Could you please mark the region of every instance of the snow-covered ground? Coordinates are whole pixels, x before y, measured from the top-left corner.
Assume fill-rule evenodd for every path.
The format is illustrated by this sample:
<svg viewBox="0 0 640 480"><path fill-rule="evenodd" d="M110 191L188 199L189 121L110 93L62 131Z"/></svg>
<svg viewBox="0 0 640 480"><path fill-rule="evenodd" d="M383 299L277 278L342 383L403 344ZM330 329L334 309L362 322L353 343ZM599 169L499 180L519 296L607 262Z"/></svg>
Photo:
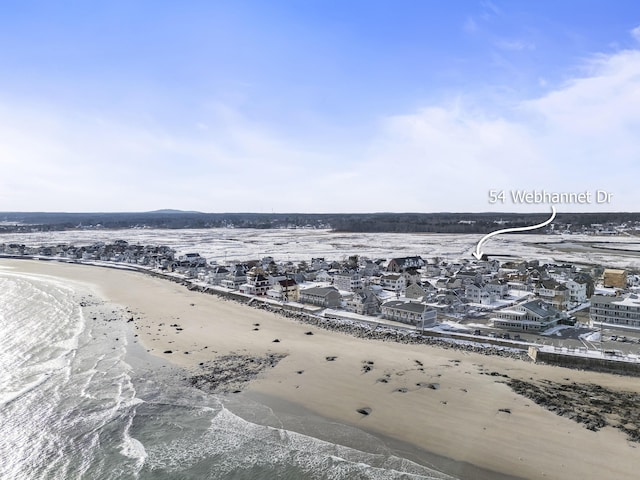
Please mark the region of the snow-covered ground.
<svg viewBox="0 0 640 480"><path fill-rule="evenodd" d="M588 342L600 342L602 337L601 336L601 332L599 331L595 331L593 332L587 333L580 335L580 338Z"/></svg>
<svg viewBox="0 0 640 480"><path fill-rule="evenodd" d="M566 355L584 357L596 359L603 359L634 363L640 362L640 356L615 350L602 350L582 348L571 348L545 345L539 347L539 351Z"/></svg>
<svg viewBox="0 0 640 480"><path fill-rule="evenodd" d="M559 337L562 336L562 330L568 329L572 329L572 331L575 327L574 326L562 325L558 325L556 326L548 329L540 333L540 335L546 336L550 336L554 335Z"/></svg>
<svg viewBox="0 0 640 480"><path fill-rule="evenodd" d="M266 229L188 229L180 230L158 229L90 230L78 230L59 232L37 232L26 234L0 234L0 243L17 243L32 246L70 244L78 246L89 245L99 241L110 242L120 239L136 244L168 245L181 253L197 252L208 259L223 263L227 261L253 259L272 255L277 261L308 261L314 257L323 257L329 260L341 260L351 255L358 255L374 259L419 255L425 258L439 257L451 261L461 259L472 259L471 255L482 235L383 233L336 233L329 230L309 229ZM573 235L537 235L508 234L492 237L482 248L489 255L498 255L542 261L595 263L610 267L627 268L631 267L640 268L640 256L621 251L604 251L574 242L588 242L602 246L601 242L609 242L621 245L637 242L627 237L604 237Z"/></svg>

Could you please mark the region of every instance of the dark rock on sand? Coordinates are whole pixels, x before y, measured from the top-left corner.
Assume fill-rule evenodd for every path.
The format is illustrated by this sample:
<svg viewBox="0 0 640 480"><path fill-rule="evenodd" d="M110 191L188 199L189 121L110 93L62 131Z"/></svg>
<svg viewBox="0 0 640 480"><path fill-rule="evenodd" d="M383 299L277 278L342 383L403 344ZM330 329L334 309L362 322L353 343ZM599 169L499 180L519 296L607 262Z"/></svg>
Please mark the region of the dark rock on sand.
<svg viewBox="0 0 640 480"><path fill-rule="evenodd" d="M526 381L514 379L509 379L508 384L515 392L528 398L550 411L579 423L589 430L596 431L608 425L623 431L628 437L629 441L640 442L640 410L638 406L640 402L640 394L633 392L614 390L595 384L565 383L555 382L548 380Z"/></svg>
<svg viewBox="0 0 640 480"><path fill-rule="evenodd" d="M287 356L282 354L269 354L265 356L254 356L233 354L216 358L215 360L206 364L203 368L208 370L204 373L192 376L186 379L191 385L203 390L226 393L231 392L241 391L245 384L249 382L265 369L269 367L275 367L280 360Z"/></svg>

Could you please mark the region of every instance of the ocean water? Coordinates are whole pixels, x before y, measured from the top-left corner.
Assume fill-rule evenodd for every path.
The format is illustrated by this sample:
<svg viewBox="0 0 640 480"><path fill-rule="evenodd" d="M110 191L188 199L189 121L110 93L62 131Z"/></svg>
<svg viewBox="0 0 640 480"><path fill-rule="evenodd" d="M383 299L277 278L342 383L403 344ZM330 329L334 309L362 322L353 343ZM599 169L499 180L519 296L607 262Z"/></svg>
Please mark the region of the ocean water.
<svg viewBox="0 0 640 480"><path fill-rule="evenodd" d="M135 339L125 308L105 304L90 293L51 278L21 275L0 268L0 479L22 480L47 479L247 479L448 479L453 477L395 455L380 441L352 427L333 425L327 437L345 438L345 446L279 426L281 418L269 408L241 395L213 395L188 386L184 380L184 373L148 355ZM301 431L309 431L309 419L300 418ZM324 427L319 422L311 431Z"/></svg>

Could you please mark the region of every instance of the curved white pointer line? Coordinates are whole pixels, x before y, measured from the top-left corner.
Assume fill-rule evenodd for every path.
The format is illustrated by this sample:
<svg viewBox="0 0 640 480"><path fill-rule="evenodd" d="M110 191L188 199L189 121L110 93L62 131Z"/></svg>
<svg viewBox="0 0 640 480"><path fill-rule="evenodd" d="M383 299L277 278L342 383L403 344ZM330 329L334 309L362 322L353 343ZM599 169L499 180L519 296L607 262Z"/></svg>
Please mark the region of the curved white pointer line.
<svg viewBox="0 0 640 480"><path fill-rule="evenodd" d="M475 252L473 252L474 257L479 260L482 256L481 248L482 244L492 237L499 234L504 233L516 232L532 230L536 229L541 228L549 224L554 220L556 215L556 211L555 206L551 205L552 213L550 218L544 222L531 226L517 227L507 228L492 232L484 236L477 244Z"/></svg>

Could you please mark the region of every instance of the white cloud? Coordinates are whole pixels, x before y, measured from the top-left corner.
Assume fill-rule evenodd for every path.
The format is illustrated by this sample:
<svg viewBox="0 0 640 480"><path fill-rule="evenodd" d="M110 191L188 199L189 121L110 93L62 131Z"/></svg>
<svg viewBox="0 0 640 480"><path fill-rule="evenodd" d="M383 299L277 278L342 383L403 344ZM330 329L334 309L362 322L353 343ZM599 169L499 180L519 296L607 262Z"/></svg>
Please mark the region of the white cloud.
<svg viewBox="0 0 640 480"><path fill-rule="evenodd" d="M53 107L28 109L13 102L0 102L0 210L150 210L158 208L179 208L209 211L317 212L542 210L538 207L492 206L487 202L489 189L545 189L551 191L611 190L615 202L607 210L637 210L640 148L640 51L632 50L596 57L585 64L582 74L538 98L523 100L508 108L473 103L471 95L380 118L378 129L356 147L339 144L311 147L300 138L292 139L224 105L215 105L197 120L185 121L185 132L154 124L125 122L115 116L82 114Z"/></svg>
<svg viewBox="0 0 640 480"><path fill-rule="evenodd" d="M467 17L463 25L463 30L467 33L472 34L478 31L478 26L473 17Z"/></svg>
<svg viewBox="0 0 640 480"><path fill-rule="evenodd" d="M609 57L599 56L587 64L589 75L569 81L565 86L552 92L541 98L523 103L523 107L535 113L543 118L547 130L555 132L561 130L566 135L583 138L590 143L597 138L611 144L613 138L635 133L640 125L640 51L622 51ZM628 136L626 140L632 140L636 144L635 138Z"/></svg>
<svg viewBox="0 0 640 480"><path fill-rule="evenodd" d="M375 144L370 162L361 170L375 172L392 165L393 178L397 183L372 175L367 179L379 188L385 187L389 199L400 198L417 210L488 210L487 192L490 188L511 189L520 188L578 192L586 190L606 189L614 193L615 203L605 207L609 210L637 210L637 198L634 192L639 177L640 141L637 136L640 126L640 51L626 51L607 57L601 56L588 63L585 75L540 98L520 102L512 111L492 114L492 106L474 107L460 102L424 108L413 113L390 117L384 122L382 137ZM585 210L596 210L598 206L593 205ZM523 207L522 211L541 209Z"/></svg>
<svg viewBox="0 0 640 480"><path fill-rule="evenodd" d="M28 111L5 102L0 104L0 171L0 210L60 210L75 211L118 210L149 210L165 207L219 211L247 210L258 211L264 207L263 198L300 176L300 166L317 160L312 154L299 150L272 136L258 125L253 125L236 115L227 114L208 130L196 130L192 135L171 133L155 126L118 123L112 119L89 117L53 108Z"/></svg>
<svg viewBox="0 0 640 480"><path fill-rule="evenodd" d="M535 44L521 40L510 40L502 39L504 40L497 41L496 44L497 47L503 50L512 51L531 51L535 50Z"/></svg>
<svg viewBox="0 0 640 480"><path fill-rule="evenodd" d="M640 26L636 26L638 27L633 28L630 32L631 35L635 40L640 42Z"/></svg>
<svg viewBox="0 0 640 480"><path fill-rule="evenodd" d="M493 3L489 1L484 1L480 2L481 8L482 6L486 13L494 16L498 16L502 13L500 9Z"/></svg>

